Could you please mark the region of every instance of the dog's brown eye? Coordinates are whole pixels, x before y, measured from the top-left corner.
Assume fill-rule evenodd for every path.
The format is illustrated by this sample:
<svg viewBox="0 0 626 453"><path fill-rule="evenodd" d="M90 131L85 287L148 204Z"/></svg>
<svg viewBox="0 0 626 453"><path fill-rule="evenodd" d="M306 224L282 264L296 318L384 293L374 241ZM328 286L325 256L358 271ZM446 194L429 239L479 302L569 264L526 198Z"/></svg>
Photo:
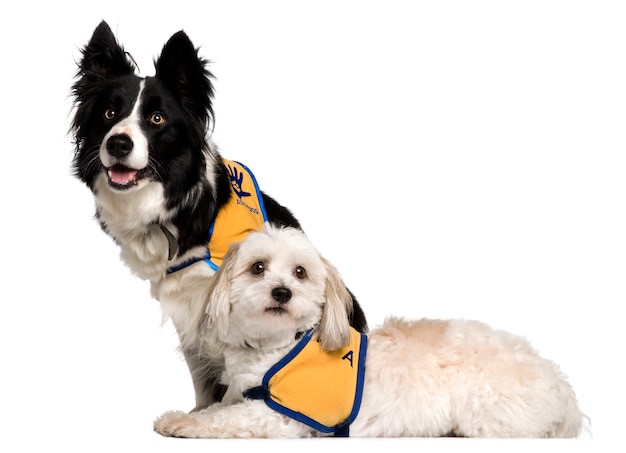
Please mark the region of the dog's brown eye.
<svg viewBox="0 0 626 453"><path fill-rule="evenodd" d="M150 121L153 125L157 125L158 126L164 124L165 120L164 116L160 113L159 112L155 112L150 116Z"/></svg>
<svg viewBox="0 0 626 453"><path fill-rule="evenodd" d="M306 277L306 270L301 266L297 266L295 270L295 275L298 279L302 279Z"/></svg>
<svg viewBox="0 0 626 453"><path fill-rule="evenodd" d="M103 115L106 120L112 120L116 115L116 111L112 108L110 108L105 110Z"/></svg>
<svg viewBox="0 0 626 453"><path fill-rule="evenodd" d="M251 268L251 272L254 274L260 274L264 272L265 268L265 267L264 263L259 261L254 263Z"/></svg>

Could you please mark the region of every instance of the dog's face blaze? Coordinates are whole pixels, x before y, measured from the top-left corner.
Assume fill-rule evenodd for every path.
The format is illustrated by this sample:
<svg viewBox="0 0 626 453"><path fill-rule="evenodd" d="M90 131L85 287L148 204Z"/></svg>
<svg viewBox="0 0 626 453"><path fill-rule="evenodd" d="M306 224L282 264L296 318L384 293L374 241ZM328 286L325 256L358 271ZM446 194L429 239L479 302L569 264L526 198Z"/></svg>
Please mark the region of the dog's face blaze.
<svg viewBox="0 0 626 453"><path fill-rule="evenodd" d="M95 30L89 43L83 50L76 81L73 87L76 111L72 124L75 146L74 168L76 175L96 193L100 190L122 193L139 190L153 182L162 185L167 200L173 205L181 201L174 198L176 194L184 194L200 179L205 167L206 132L212 115L211 99L213 91L205 61L200 58L188 37L183 32L175 33L165 45L160 56L155 62L156 74L152 77L142 78L134 74L135 68L107 25L103 21Z"/></svg>
<svg viewBox="0 0 626 453"><path fill-rule="evenodd" d="M348 316L351 306L351 299L337 275L335 269L324 260L301 231L289 228L283 229L268 227L267 232L250 234L242 243L232 246L214 279L207 311L209 319L223 341L240 346L273 344L284 339L293 340L295 334L315 327L324 345L329 349L335 349L343 345L347 340L349 325ZM337 298L335 291L341 291Z"/></svg>

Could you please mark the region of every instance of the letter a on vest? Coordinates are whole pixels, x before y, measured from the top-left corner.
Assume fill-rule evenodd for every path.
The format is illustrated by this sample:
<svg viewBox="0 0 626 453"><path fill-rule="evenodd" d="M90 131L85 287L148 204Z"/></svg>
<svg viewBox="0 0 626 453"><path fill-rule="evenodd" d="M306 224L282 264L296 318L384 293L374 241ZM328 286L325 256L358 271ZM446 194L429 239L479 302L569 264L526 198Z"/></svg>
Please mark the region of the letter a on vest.
<svg viewBox="0 0 626 453"><path fill-rule="evenodd" d="M365 359L367 347L367 336L351 328L350 345L335 351L324 351L318 341L312 337L312 331L307 331L295 347L282 359L268 370L263 379L262 386L244 392L244 398L263 399L268 406L323 433L333 433L337 436L347 436L349 424L353 422L357 415L360 407L365 369Z"/></svg>

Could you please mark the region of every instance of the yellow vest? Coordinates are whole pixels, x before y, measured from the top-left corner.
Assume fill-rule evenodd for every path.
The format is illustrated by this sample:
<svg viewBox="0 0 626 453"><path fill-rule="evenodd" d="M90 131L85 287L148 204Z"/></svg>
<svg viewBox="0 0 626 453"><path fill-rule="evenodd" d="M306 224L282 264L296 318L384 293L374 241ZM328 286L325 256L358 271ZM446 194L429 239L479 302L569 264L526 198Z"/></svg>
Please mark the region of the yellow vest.
<svg viewBox="0 0 626 453"><path fill-rule="evenodd" d="M250 232L264 230L267 217L263 201L263 197L253 174L247 167L239 162L223 159L223 163L227 166L230 177L231 189L231 196L229 200L220 210L209 230L207 244L207 251L204 257L195 257L166 270L166 274L171 274L199 261L204 260L212 269L217 270L222 263L224 256L232 243L243 241ZM169 241L172 234L163 229Z"/></svg>
<svg viewBox="0 0 626 453"><path fill-rule="evenodd" d="M230 176L232 196L226 205L221 208L209 231L208 248L208 253L204 260L216 271L221 265L224 256L232 243L243 241L250 232L264 230L264 225L267 220L262 194L252 173L247 167L239 162L223 159L223 163L227 166Z"/></svg>
<svg viewBox="0 0 626 453"><path fill-rule="evenodd" d="M360 407L364 379L367 336L351 328L350 345L331 352L323 351L318 340L312 338L312 330L305 333L294 348L265 374L261 386L244 391L244 397L254 399L263 399L268 406L323 433L333 433L337 436L347 436L349 426L357 416Z"/></svg>

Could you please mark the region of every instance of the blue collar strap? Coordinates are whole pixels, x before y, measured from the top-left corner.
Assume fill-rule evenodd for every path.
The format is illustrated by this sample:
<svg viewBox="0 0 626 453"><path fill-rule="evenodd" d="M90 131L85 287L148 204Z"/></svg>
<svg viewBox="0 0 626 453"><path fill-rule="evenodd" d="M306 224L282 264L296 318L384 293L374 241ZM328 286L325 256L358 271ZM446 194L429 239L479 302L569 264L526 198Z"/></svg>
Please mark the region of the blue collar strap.
<svg viewBox="0 0 626 453"><path fill-rule="evenodd" d="M183 269L199 261L205 260L206 259L206 255L202 257L194 257L187 260L175 266L173 266L167 269L166 274L168 275Z"/></svg>

